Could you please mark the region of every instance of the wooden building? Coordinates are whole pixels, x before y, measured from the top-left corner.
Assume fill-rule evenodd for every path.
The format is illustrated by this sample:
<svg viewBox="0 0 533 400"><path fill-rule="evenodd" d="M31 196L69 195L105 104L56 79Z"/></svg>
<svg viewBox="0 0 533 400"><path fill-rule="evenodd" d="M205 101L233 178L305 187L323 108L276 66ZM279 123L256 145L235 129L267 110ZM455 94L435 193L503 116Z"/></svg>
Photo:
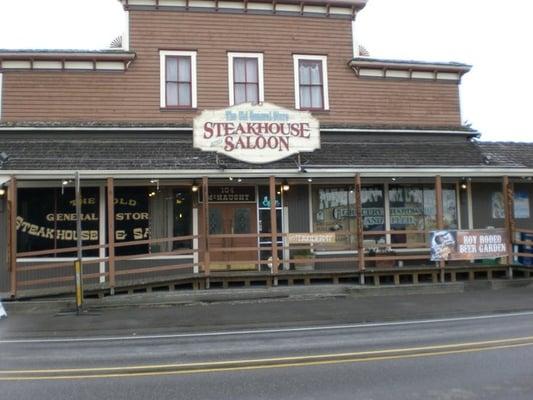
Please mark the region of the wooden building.
<svg viewBox="0 0 533 400"><path fill-rule="evenodd" d="M0 213L0 294L17 297L66 292L73 290L73 263L78 257L76 222L80 214L85 288L95 293L113 293L133 290L244 285L271 285L322 282L353 282L379 285L496 277L529 276L532 218L530 209L533 186L533 147L527 144L479 142L479 133L461 123L459 88L462 76L471 69L466 64L378 59L361 54L353 34L353 24L367 0L234 0L121 0L128 22L121 48L100 51L42 50L0 51L0 182L3 186ZM436 242L454 237L457 255L440 260L431 249ZM82 183L81 214L76 213L74 182L77 172Z"/></svg>

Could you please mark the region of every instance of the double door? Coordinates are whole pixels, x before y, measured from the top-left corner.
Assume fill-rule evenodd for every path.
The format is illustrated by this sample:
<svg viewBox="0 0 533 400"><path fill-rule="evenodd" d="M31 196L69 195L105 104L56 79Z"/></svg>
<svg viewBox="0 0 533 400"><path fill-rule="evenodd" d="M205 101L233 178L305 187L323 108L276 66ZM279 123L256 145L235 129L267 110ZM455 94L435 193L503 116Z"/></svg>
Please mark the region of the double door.
<svg viewBox="0 0 533 400"><path fill-rule="evenodd" d="M210 268L213 270L224 270L253 269L257 268L256 262L258 255L256 248L257 244L257 207L255 203L211 203L209 206L209 240ZM230 237L226 235L240 235L242 234L255 234L248 237ZM200 220L203 220L203 214L200 212ZM250 248L250 250L238 250L242 248Z"/></svg>

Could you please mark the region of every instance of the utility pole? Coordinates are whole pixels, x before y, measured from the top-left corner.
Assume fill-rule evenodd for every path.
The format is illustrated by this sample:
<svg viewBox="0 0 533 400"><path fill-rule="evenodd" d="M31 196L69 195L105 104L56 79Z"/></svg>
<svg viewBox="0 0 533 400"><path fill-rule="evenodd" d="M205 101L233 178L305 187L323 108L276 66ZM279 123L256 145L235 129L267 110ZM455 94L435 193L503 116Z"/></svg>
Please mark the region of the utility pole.
<svg viewBox="0 0 533 400"><path fill-rule="evenodd" d="M82 311L83 301L83 282L82 277L83 273L82 260L82 214L81 209L82 203L79 171L76 171L75 176L75 192L76 214L77 259L75 262L75 271L76 293L76 301L77 313L79 316Z"/></svg>

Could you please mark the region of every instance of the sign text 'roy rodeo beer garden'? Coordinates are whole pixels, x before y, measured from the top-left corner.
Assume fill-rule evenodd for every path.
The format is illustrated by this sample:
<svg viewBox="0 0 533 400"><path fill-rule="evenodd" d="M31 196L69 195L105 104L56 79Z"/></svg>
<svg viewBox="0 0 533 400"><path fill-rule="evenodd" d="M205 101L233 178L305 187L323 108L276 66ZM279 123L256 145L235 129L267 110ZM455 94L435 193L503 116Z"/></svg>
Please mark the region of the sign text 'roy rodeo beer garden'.
<svg viewBox="0 0 533 400"><path fill-rule="evenodd" d="M253 105L249 103L246 103L219 110L204 110L193 122L193 141L194 147L206 151L213 151L244 162L257 164L274 162L301 152L311 152L320 148L320 136L319 121L308 112L290 110L268 103Z"/></svg>

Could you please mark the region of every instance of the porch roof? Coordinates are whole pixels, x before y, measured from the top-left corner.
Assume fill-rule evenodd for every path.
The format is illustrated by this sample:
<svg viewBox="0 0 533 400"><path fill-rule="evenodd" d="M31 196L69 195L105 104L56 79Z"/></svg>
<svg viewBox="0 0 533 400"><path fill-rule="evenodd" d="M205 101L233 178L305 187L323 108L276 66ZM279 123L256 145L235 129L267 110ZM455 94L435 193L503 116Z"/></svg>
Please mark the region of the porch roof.
<svg viewBox="0 0 533 400"><path fill-rule="evenodd" d="M432 168L481 168L485 169L498 168L520 169L533 168L533 144L523 143L481 142L466 139L461 136L424 135L408 134L401 135L368 133L357 134L328 132L322 134L322 148L312 153L301 153L299 164L296 155L271 164L255 165L243 163L224 156L216 157L215 153L207 153L193 148L191 132L127 133L71 133L18 132L9 134L3 132L0 136L0 151L6 152L8 159L0 166L3 171L49 171L76 170L91 171L108 170L133 171L172 170L211 170L231 169L254 170L271 169L296 170L300 164L306 170L354 168L377 168L390 169L411 168L415 169Z"/></svg>

